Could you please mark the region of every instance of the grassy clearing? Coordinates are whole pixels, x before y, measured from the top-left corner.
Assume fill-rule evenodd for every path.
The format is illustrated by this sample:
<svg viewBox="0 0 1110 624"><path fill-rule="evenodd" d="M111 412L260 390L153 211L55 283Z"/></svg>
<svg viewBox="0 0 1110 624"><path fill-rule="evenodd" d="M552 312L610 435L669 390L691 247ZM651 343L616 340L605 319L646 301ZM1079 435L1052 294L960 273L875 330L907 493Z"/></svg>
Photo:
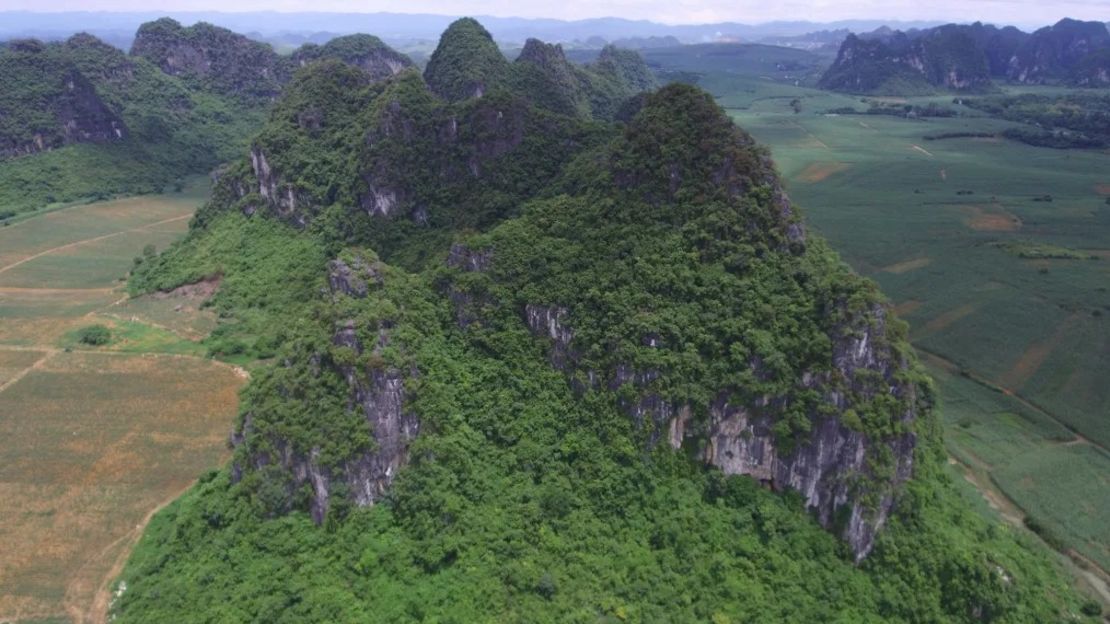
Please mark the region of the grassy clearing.
<svg viewBox="0 0 1110 624"><path fill-rule="evenodd" d="M214 320L196 311L185 325L194 333L178 332L157 320L173 314L174 300L128 302L118 283L148 243L162 248L181 235L203 192L194 186L188 193L154 197L140 197L60 209L0 229L0 498L0 611L0 622L100 622L107 607L107 580L115 575L153 509L178 495L205 470L219 465L226 457L226 436L235 412L241 377L234 368L199 358L206 350L195 341ZM97 323L111 328L109 343L96 347L78 342L77 330Z"/></svg>

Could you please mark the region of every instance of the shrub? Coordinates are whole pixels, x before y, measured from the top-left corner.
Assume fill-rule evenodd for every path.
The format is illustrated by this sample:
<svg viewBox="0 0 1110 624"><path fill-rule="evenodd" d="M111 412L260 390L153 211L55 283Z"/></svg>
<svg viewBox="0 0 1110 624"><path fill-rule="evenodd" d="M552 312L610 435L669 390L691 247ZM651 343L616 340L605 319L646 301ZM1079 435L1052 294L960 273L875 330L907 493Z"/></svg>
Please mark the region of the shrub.
<svg viewBox="0 0 1110 624"><path fill-rule="evenodd" d="M1096 600L1088 600L1082 605L1080 610L1084 615L1092 617L1098 617L1102 615L1102 607Z"/></svg>
<svg viewBox="0 0 1110 624"><path fill-rule="evenodd" d="M78 338L81 343L96 346L106 345L111 339L111 332L109 328L100 324L83 327L78 332Z"/></svg>

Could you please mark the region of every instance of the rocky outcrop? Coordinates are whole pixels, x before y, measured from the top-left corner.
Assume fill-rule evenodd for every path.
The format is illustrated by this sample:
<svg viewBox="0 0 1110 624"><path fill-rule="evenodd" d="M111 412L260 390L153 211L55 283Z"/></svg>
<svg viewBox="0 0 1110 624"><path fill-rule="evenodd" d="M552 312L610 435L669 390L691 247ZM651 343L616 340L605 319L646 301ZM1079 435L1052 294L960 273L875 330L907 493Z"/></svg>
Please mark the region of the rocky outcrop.
<svg viewBox="0 0 1110 624"><path fill-rule="evenodd" d="M833 64L822 77L819 84L822 88L853 93L885 92L889 90L912 92L924 92L934 88L941 88L955 91L982 91L990 88L992 83L989 61L984 47L967 26L948 25L910 36L897 32L887 37L862 38L851 34L844 41Z"/></svg>
<svg viewBox="0 0 1110 624"><path fill-rule="evenodd" d="M46 45L36 41L15 42L5 56L3 81L11 86L0 100L0 158L15 157L44 151L76 143L105 143L123 140L128 136L128 130L119 114L103 100L94 85L62 51L63 44ZM38 85L33 89L22 88L29 84Z"/></svg>
<svg viewBox="0 0 1110 624"><path fill-rule="evenodd" d="M414 67L413 62L406 56L392 49L375 36L362 34L357 34L335 38L321 46L313 44L306 44L294 52L291 57L292 63L297 67L302 67L321 59L336 59L358 68L372 81L380 81L393 76L408 68Z"/></svg>
<svg viewBox="0 0 1110 624"><path fill-rule="evenodd" d="M196 86L222 94L252 99L271 99L277 96L290 75L290 65L269 46L223 28L202 22L186 28L168 17L140 25L130 52L132 56L145 58L168 74L180 77Z"/></svg>
<svg viewBox="0 0 1110 624"><path fill-rule="evenodd" d="M722 389L704 410L708 417L694 420L694 405L669 400L652 387L665 373L655 369L639 370L623 362L601 376L595 371L577 372L578 358L573 344L574 332L565 322L569 311L561 306L526 305L523 319L534 335L551 341L551 364L567 373L578 393L596 389L599 376L609 378L604 388L619 395L618 404L639 428L650 430L649 445L664 440L674 449L688 449L700 454L704 462L727 474L748 475L776 490L798 491L820 524L844 538L858 562L870 553L876 537L890 515L899 489L912 475L916 437L911 428L917 416L915 386L898 380L897 373L908 365L885 341L887 309L877 304L832 335L833 347L829 371L804 374L798 383L799 389L818 392L835 414L811 413L812 430L800 440L785 440L775 433L776 419L789 408L790 397L762 396L743 403L731 399L734 389ZM911 406L895 417L900 432L875 439L864 432L855 416L843 417L881 393L898 399L899 404ZM660 339L648 335L644 343L655 348ZM892 465L878 466L884 457L894 458ZM633 389L633 399L620 390L626 385Z"/></svg>
<svg viewBox="0 0 1110 624"><path fill-rule="evenodd" d="M1064 19L1053 25L1037 30L1015 51L1007 66L1007 77L1012 81L1024 84L1042 84L1066 80L1083 82L1083 86L1099 86L1083 80L1090 77L1090 65L1098 65L1090 59L1106 58L1104 50L1110 49L1110 33L1104 23L1095 21L1087 22L1069 19Z"/></svg>
<svg viewBox="0 0 1110 624"><path fill-rule="evenodd" d="M977 23L966 25L951 24L919 31L904 32L887 30L861 35L849 35L842 44L836 60L822 77L819 85L824 88L854 93L893 92L907 94L932 88L941 88L954 91L982 91L990 88L995 78L1022 84L1062 83L1083 86L1100 86L1100 68L1109 69L1104 52L1110 48L1110 35L1105 24L1065 19L1029 34L1012 27L1001 28Z"/></svg>
<svg viewBox="0 0 1110 624"><path fill-rule="evenodd" d="M358 506L371 506L386 493L402 466L407 462L409 446L419 433L420 423L416 415L406 409L405 378L414 375L416 371L404 371L381 364L359 364L358 357L369 351L380 362L381 351L391 343L391 322L379 322L373 345L363 345L355 321L347 320L336 323L331 344L351 350L355 361L332 361L326 365L318 355L308 364L319 372L320 366L334 366L345 382L348 390L347 410L363 415L372 438L370 447L349 457L339 465L322 464L320 448L315 447L305 452L296 452L282 437L269 440L268 450L238 459L232 466L233 481L240 481L246 468L257 471L277 465L285 477L286 499L291 501L296 493L307 486L311 493L308 509L314 521L319 524L327 517L336 487L341 484L347 500ZM329 295L333 300L344 297L365 298L372 287L381 286L382 279L378 262L357 254L352 258L332 260L328 265ZM253 429L252 414L246 414L241 425L231 436L232 447L241 447L257 434Z"/></svg>
<svg viewBox="0 0 1110 624"><path fill-rule="evenodd" d="M250 164L257 183L257 192L274 210L279 217L289 219L302 228L307 224L307 215L305 210L311 204L293 184L284 182L277 171L275 171L262 147L256 145L251 147L250 156ZM253 211L253 207L248 205L245 209Z"/></svg>

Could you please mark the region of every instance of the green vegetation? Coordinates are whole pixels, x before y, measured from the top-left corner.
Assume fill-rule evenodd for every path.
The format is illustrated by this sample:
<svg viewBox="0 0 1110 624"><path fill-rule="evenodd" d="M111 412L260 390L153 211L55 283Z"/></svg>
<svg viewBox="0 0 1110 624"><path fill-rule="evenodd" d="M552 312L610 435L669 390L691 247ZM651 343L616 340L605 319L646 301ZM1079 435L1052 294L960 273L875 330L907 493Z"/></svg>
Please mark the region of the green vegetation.
<svg viewBox="0 0 1110 624"><path fill-rule="evenodd" d="M131 57L87 35L77 35L63 43L9 49L0 53L0 74L5 77L4 95L0 96L0 120L0 144L33 154L0 161L0 202L4 212L12 215L54 204L108 197L123 194L160 193L180 186L183 174L205 172L225 160L242 153L248 136L263 120L260 108L192 89L141 58ZM58 97L66 77L83 86L79 92L84 108L99 112L91 120L79 110L75 113ZM80 125L95 136L92 144L63 132L66 123L74 113Z"/></svg>
<svg viewBox="0 0 1110 624"><path fill-rule="evenodd" d="M655 88L656 80L637 52L606 46L592 65L582 66L568 63L561 46L529 39L515 62L509 63L485 29L473 19L465 18L453 23L444 34L424 73L424 77L432 92L450 101L459 101L501 89L526 97L535 106L565 115L608 120L612 120L624 102L638 93Z"/></svg>
<svg viewBox="0 0 1110 624"><path fill-rule="evenodd" d="M425 69L425 78L431 90L448 101L456 101L474 97L503 84L509 72L509 63L484 27L473 18L463 18L452 23L442 36Z"/></svg>
<svg viewBox="0 0 1110 624"><path fill-rule="evenodd" d="M979 471L1063 542L1104 569L1110 569L1110 537L1102 520L1110 511L1102 474L1110 473L1106 413L1110 398L1099 372L1110 364L1101 346L1108 338L1104 262L1022 259L1021 252L1075 253L1103 257L1108 253L1105 154L1086 150L1048 150L1005 139L1001 134L1015 122L989 117L949 95L905 98L898 105L925 106L934 101L957 110L958 117L911 120L888 116L831 116L809 113L845 107L861 109L859 98L787 85L775 80L716 73L700 78L741 125L771 149L793 199L806 206L809 219L856 270L878 281L911 326L910 338L916 347L939 355L984 384L931 364L930 373L938 379L948 452ZM1009 91L1047 97L1103 97L1104 93L1043 87L1014 87ZM789 102L799 98L804 112L796 115ZM1094 444L1074 443L1076 431ZM922 135L948 138L922 144ZM1030 201L1049 194L1053 202Z"/></svg>
<svg viewBox="0 0 1110 624"><path fill-rule="evenodd" d="M1022 123L1027 125L1006 129L1004 136L1032 145L1062 149L1075 148L1104 148L1110 146L1110 94L1067 93L1060 95L1027 94L968 99L964 103L970 107L996 117Z"/></svg>
<svg viewBox="0 0 1110 624"><path fill-rule="evenodd" d="M171 18L163 18L140 25L131 50L132 56L145 59L168 74L179 77L188 85L212 93L247 100L266 100L277 96L292 70L286 59L281 57L267 44L258 42L223 28L202 21L186 28Z"/></svg>
<svg viewBox="0 0 1110 624"><path fill-rule="evenodd" d="M832 384L850 394L854 425L876 441L916 432L915 472L871 555L857 568L846 545L808 516L799 494L768 492L752 480L704 468L697 425L683 453L657 442L662 422L629 418L629 406L649 391L674 404L687 403L701 425L717 392L726 391L742 406L764 393L785 399L772 418L782 448L804 444L815 421L838 412L815 390L797 385L804 373L831 374L834 345L873 328L869 315L883 300L871 283L853 276L817 236L803 239L797 215L782 200L769 159L700 90L675 85L649 97L623 131L531 109L506 93L448 107L429 97L414 74L382 86L363 86L337 66L318 64L292 86L254 146L269 168L238 163L228 173L187 239L135 273L134 292L167 288L219 273L224 277L214 304L234 328L256 314L250 334L280 327L275 363L258 370L244 396L234 468L208 474L197 488L156 517L119 580L127 583L115 610L116 622L236 620L313 621L843 621L1044 621L1071 617L1081 606L1036 542L978 517L960 499L942 469L941 443L927 380L913 367L899 322L872 333L876 358L897 358L889 380L869 369ZM403 373L407 410L420 417L420 432L386 500L360 509L339 474L376 444L361 412L350 407L354 381L379 371ZM532 334L521 318L527 304L563 308L575 339L564 349ZM319 494L273 457L307 457L331 479L324 526L315 526L308 514ZM367 268L366 295L327 294L327 258ZM893 475L891 457L876 443L870 469L854 494L879 498ZM607 380L620 365L659 372L646 386L590 387L590 370ZM443 266L445 255L488 254L488 267ZM322 109L323 125L301 123L301 111ZM455 113L457 135L444 141L441 128ZM279 193L240 193L274 181ZM451 175L458 163L478 162L477 171ZM416 206L426 210L426 226L410 219ZM917 420L901 420L913 400ZM654 333L664 348L644 343ZM380 202L387 191L401 202Z"/></svg>
<svg viewBox="0 0 1110 624"><path fill-rule="evenodd" d="M332 39L321 46L309 43L298 48L291 56L292 63L296 66L302 66L321 59L335 59L359 68L373 80L379 80L388 78L404 68L414 66L408 57L393 50L376 37L364 34L355 34Z"/></svg>
<svg viewBox="0 0 1110 624"><path fill-rule="evenodd" d="M85 344L96 346L106 345L111 339L112 335L108 327L99 324L84 327L77 331L77 336L79 341Z"/></svg>
<svg viewBox="0 0 1110 624"><path fill-rule="evenodd" d="M841 92L905 96L922 95L939 91L970 93L995 91L995 79L1026 85L1057 84L1091 87L1110 86L1110 36L1104 23L1096 21L1085 22L1064 19L1054 25L1027 34L1013 27L998 28L978 22L964 25L950 24L922 30L876 32L858 36L851 33L842 44L835 60L822 77L819 86Z"/></svg>

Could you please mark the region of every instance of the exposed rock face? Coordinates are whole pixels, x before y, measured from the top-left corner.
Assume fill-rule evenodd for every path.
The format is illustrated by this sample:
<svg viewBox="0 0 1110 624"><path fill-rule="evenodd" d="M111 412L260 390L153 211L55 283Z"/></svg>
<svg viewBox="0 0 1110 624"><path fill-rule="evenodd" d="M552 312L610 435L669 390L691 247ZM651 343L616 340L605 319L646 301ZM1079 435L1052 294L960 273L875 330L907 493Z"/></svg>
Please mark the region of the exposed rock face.
<svg viewBox="0 0 1110 624"><path fill-rule="evenodd" d="M307 44L296 50L291 57L293 64L299 68L320 59L333 58L358 68L362 71L373 81L380 81L395 75L406 69L415 66L407 56L393 50L379 39L370 35L356 34L333 39L322 46Z"/></svg>
<svg viewBox="0 0 1110 624"><path fill-rule="evenodd" d="M748 475L777 490L796 490L823 526L842 535L859 562L869 554L893 507L895 491L911 477L916 437L909 429L917 415L913 407L900 417L906 432L874 440L836 415L810 414L814 427L805 439L788 443L776 438L773 428L776 417L788 407L788 398L764 396L744 405L731 402L729 389L722 389L708 407L708 419L695 423L692 406L671 401L652 389L652 384L663 374L657 370L638 370L620 363L606 374L608 391L617 391L627 384L637 391L635 399L622 398L617 402L639 427L651 426L651 445L663 439L675 450L690 446L699 451L706 462L728 474ZM906 398L909 405L915 405L914 386L896 380L896 373L907 365L885 342L886 308L875 306L834 337L832 372L804 374L799 386L819 392L841 415L856 406L852 397L869 398L881 393ZM523 319L534 335L552 341L551 363L572 376L572 383L580 393L596 387L599 374L594 370L576 376L577 356L573 345L574 331L565 323L569 311L561 306L526 305ZM884 478L876 480L872 460L887 453L895 459Z"/></svg>
<svg viewBox="0 0 1110 624"><path fill-rule="evenodd" d="M1087 22L1069 19L1064 19L1054 25L1042 28L1033 33L1015 52L1008 64L1007 77L1013 81L1025 84L1041 84L1067 78L1075 78L1080 83L1089 73L1073 77L1074 72L1092 64L1090 59L1105 58L1104 50L1110 48L1110 35L1105 24L1093 21Z"/></svg>
<svg viewBox="0 0 1110 624"><path fill-rule="evenodd" d="M302 227L308 222L303 210L306 203L294 185L283 182L268 160L266 154L260 146L255 145L251 147L250 156L251 167L258 184L257 193L272 206L281 218L290 218Z"/></svg>
<svg viewBox="0 0 1110 624"><path fill-rule="evenodd" d="M347 409L363 414L372 437L372 447L346 460L339 466L322 466L318 447L298 454L282 439L272 440L272 446L278 452L257 454L246 459L252 469L261 470L270 465L280 466L287 478L286 487L289 497L306 485L312 490L308 509L315 522L322 523L327 516L336 484L343 484L351 502L358 506L371 506L385 494L401 467L407 462L409 445L419 432L420 420L405 408L405 372L389 367L370 367L349 363L335 363L336 368L345 381L349 391ZM366 298L371 284L381 284L381 277L376 261L359 256L351 260L335 259L328 264L329 296ZM354 321L337 322L332 339L334 345L348 348L358 356L368 349L376 355L390 343L391 324L385 322L379 327L374 344L368 347L362 344ZM242 446L253 434L252 418L248 413L239 429L232 434L231 442L234 447ZM244 465L232 464L233 481L242 478ZM323 366L317 357L312 366Z"/></svg>
<svg viewBox="0 0 1110 624"><path fill-rule="evenodd" d="M269 45L257 42L226 29L202 22L186 28L168 17L141 25L137 33L130 55L146 58L170 75L178 76L199 86L223 94L251 98L272 99L279 94L290 73L288 65Z"/></svg>
<svg viewBox="0 0 1110 624"><path fill-rule="evenodd" d="M921 31L900 32L887 29L863 35L849 35L842 44L836 60L822 78L820 84L823 88L858 93L879 92L890 83L900 90L939 87L956 91L977 91L990 87L992 78L1025 84L1066 83L1081 86L1097 86L1102 83L1100 69L1110 69L1106 54L1110 46L1110 36L1104 23L1066 19L1028 35L1012 27L1000 28L979 23L968 25L951 24Z"/></svg>
<svg viewBox="0 0 1110 624"><path fill-rule="evenodd" d="M0 158L13 157L40 152L75 143L103 143L122 140L127 137L128 130L120 116L101 98L93 84L74 64L58 53L60 43L47 46L36 41L14 43L9 51L4 53L8 58L6 69L10 74L2 77L18 84L24 81L35 81L43 87L34 91L15 91L4 101L0 101L0 120L7 118L7 124L0 125ZM17 121L29 115L34 116L23 122ZM4 110L5 102L11 110Z"/></svg>
<svg viewBox="0 0 1110 624"><path fill-rule="evenodd" d="M898 32L887 37L865 38L849 35L840 48L837 58L821 79L820 85L827 89L857 93L867 93L886 88L891 81L900 80L899 88L915 88L921 90L937 87L958 91L980 91L991 86L990 66L984 48L969 27L950 25L927 31L914 37Z"/></svg>

